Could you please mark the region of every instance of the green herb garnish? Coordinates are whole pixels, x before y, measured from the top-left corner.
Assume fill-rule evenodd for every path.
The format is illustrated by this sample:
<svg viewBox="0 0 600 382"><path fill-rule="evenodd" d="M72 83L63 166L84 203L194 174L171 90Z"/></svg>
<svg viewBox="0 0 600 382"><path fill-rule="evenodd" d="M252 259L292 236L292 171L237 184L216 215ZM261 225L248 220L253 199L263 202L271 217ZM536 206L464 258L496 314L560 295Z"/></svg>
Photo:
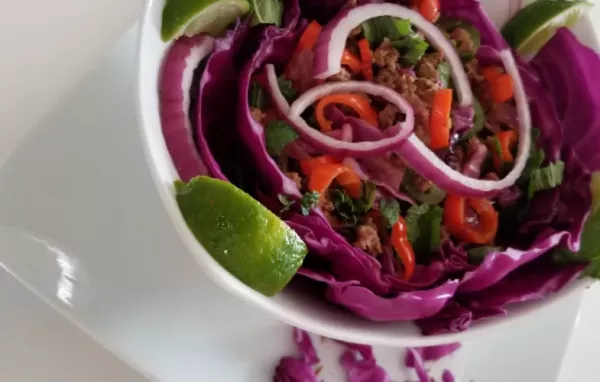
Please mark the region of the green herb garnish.
<svg viewBox="0 0 600 382"><path fill-rule="evenodd" d="M265 138L267 150L271 156L279 156L286 145L297 139L298 135L294 129L284 122L279 120L269 122L265 131Z"/></svg>
<svg viewBox="0 0 600 382"><path fill-rule="evenodd" d="M554 188L562 184L565 166L564 162L559 160L546 166L535 170L531 173L531 177L528 189L528 193L530 200L536 192Z"/></svg>
<svg viewBox="0 0 600 382"><path fill-rule="evenodd" d="M279 88L282 94L287 101L291 103L296 100L297 96L297 92L293 87L292 81L288 80L282 76L280 76L277 80Z"/></svg>
<svg viewBox="0 0 600 382"><path fill-rule="evenodd" d="M305 192L300 202L301 208L301 213L306 216L310 215L310 210L316 206L318 202L320 197L319 193L315 191L310 191L312 192Z"/></svg>
<svg viewBox="0 0 600 382"><path fill-rule="evenodd" d="M380 202L380 211L383 217L384 224L387 228L391 228L398 220L401 211L399 202L395 199L382 199Z"/></svg>
<svg viewBox="0 0 600 382"><path fill-rule="evenodd" d="M265 109L267 105L264 91L260 85L256 81L252 81L250 88L249 95L249 103L251 107L263 110Z"/></svg>
<svg viewBox="0 0 600 382"><path fill-rule="evenodd" d="M282 18L283 8L283 3L279 0L251 0L251 6L253 14L252 25L263 24L273 24L280 27Z"/></svg>
<svg viewBox="0 0 600 382"><path fill-rule="evenodd" d="M408 238L413 246L415 253L429 253L437 251L441 245L441 229L443 209L436 205L421 204L423 205L413 205L407 212L405 219L407 224Z"/></svg>

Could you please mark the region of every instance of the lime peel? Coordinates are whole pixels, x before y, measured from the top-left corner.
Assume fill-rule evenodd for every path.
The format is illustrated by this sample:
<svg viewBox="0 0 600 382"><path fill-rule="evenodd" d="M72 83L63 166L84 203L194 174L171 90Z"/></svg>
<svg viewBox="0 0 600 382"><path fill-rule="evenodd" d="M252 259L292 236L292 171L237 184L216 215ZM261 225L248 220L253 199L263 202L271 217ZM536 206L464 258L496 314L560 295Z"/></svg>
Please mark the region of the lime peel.
<svg viewBox="0 0 600 382"><path fill-rule="evenodd" d="M197 239L214 259L238 279L250 287L267 296L273 296L282 290L294 276L301 265L308 251L306 245L295 231L265 207L246 193L230 183L200 175L187 183L179 181L175 182L176 198L183 216L188 226Z"/></svg>
<svg viewBox="0 0 600 382"><path fill-rule="evenodd" d="M182 35L192 36L203 33L206 33L216 37L222 34L230 24L232 24L238 18L249 12L251 8L248 0L168 0L163 9L162 17L161 38L166 42L174 39Z"/></svg>

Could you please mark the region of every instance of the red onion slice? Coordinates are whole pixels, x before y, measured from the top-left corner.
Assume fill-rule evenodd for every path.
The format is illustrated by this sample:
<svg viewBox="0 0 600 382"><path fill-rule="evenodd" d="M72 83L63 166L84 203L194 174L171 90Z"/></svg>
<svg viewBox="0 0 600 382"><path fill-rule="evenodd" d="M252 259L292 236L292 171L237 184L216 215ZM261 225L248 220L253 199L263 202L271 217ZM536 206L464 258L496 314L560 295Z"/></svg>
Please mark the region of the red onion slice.
<svg viewBox="0 0 600 382"><path fill-rule="evenodd" d="M498 181L474 179L466 176L452 169L438 157L414 135L408 138L405 144L401 145L397 151L416 171L445 191L472 197L481 197L494 195L514 184L520 176L527 162L531 143L531 120L527 98L517 66L510 50L500 51L500 57L507 73L512 77L514 85L514 93L519 121L519 139L518 152L513 169L502 179Z"/></svg>
<svg viewBox="0 0 600 382"><path fill-rule="evenodd" d="M368 82L349 81L345 82L328 83L317 86L302 94L290 107L287 118L302 138L308 144L329 154L353 157L370 156L380 155L395 149L411 135L414 128L414 115L412 107L404 98L394 91L384 86ZM381 140L370 142L346 142L335 139L309 126L301 115L307 108L321 98L328 95L345 92L360 92L383 98L394 105L406 115L404 122L395 125L387 130L395 134L391 136L383 136ZM281 93L279 87L270 91ZM379 131L376 127L372 128Z"/></svg>
<svg viewBox="0 0 600 382"><path fill-rule="evenodd" d="M346 9L339 14L323 28L314 51L315 77L322 79L327 78L341 71L341 61L347 37L351 31L365 21L380 16L390 16L410 20L431 43L439 50L444 53L452 69L452 74L459 98L460 106L467 106L472 104L473 97L469 82L460 58L452 44L436 26L428 21L417 12L399 5L388 3L373 3Z"/></svg>
<svg viewBox="0 0 600 382"><path fill-rule="evenodd" d="M182 180L187 181L197 175L205 175L209 173L208 169L199 154L194 143L189 113L190 101L190 91L195 70L203 59L213 52L214 44L214 38L206 36L187 37L183 36L173 42L166 55L159 80L159 93L161 126L166 145L178 174Z"/></svg>

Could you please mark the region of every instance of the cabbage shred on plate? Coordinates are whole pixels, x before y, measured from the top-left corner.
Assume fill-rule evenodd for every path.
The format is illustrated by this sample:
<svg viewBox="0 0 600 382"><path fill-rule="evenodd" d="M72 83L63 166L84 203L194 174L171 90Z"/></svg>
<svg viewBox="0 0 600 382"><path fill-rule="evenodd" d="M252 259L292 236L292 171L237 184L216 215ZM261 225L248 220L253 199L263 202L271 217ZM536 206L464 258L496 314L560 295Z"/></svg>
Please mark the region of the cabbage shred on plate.
<svg viewBox="0 0 600 382"><path fill-rule="evenodd" d="M279 215L306 243L310 252L297 276L324 287L322 297L365 318L377 321L415 320L425 334L463 331L474 321L506 313L507 304L544 298L578 277L591 262L585 273L598 278L595 218L592 209L591 174L600 168L599 125L600 93L588 84L598 83L599 55L578 41L568 29L560 29L529 63L512 54L508 45L476 0L441 0L439 10L397 2L374 5L390 11L390 15L368 18L374 4L331 0L289 0L284 3L279 26L253 23L251 15L238 21L206 51L206 41L195 42L184 36L173 43L173 48L183 46L193 59L166 66L178 74L176 84L160 90L162 95L187 89L181 103L161 108L166 144L183 181L202 174L232 182Z"/></svg>

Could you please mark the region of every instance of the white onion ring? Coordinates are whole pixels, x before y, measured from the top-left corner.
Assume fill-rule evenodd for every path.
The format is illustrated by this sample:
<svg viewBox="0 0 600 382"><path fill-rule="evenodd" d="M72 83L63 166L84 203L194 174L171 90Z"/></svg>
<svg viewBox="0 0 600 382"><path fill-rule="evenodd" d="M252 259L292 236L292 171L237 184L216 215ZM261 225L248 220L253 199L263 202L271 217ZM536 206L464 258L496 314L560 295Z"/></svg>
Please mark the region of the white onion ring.
<svg viewBox="0 0 600 382"><path fill-rule="evenodd" d="M279 88L275 69L273 65L267 64L265 68L268 90L278 114L283 115L299 134L305 142L322 151L331 154L353 157L362 156L372 156L386 153L396 148L411 135L414 128L414 113L412 108L406 100L393 90L383 86L367 82L353 81L323 84L313 88L302 95L290 106ZM396 125L387 130L392 131L397 131L396 135L372 142L354 142L335 139L309 126L301 116L303 111L323 96L343 92L360 92L358 91L382 97L399 108L406 116L405 122Z"/></svg>
<svg viewBox="0 0 600 382"><path fill-rule="evenodd" d="M354 157L374 156L384 154L397 148L412 134L414 127L414 114L413 109L406 99L393 90L384 86L368 82L354 81L327 83L315 87L302 94L290 107L287 118L305 142L314 147L330 154ZM381 140L365 142L346 142L332 138L308 125L301 115L308 107L323 97L333 93L360 92L383 98L395 106L406 115L404 122L395 125L387 130L396 134L389 136L384 136ZM376 127L372 128L379 131Z"/></svg>
<svg viewBox="0 0 600 382"><path fill-rule="evenodd" d="M510 50L504 50L499 54L506 71L513 78L514 88L514 95L517 106L517 112L519 120L519 140L518 153L512 170L502 179L498 181L476 179L468 177L452 169L430 150L414 135L408 138L405 144L401 145L397 151L416 171L442 189L448 192L470 197L481 197L494 195L502 190L515 184L525 167L529 154L531 142L531 118L529 110L528 101L517 66Z"/></svg>
<svg viewBox="0 0 600 382"><path fill-rule="evenodd" d="M330 22L323 29L319 36L317 44L314 49L315 77L322 79L327 78L341 71L341 61L347 37L351 31L365 21L380 16L390 16L410 20L437 49L444 53L452 69L453 80L458 93L460 106L470 106L473 102L473 96L467 75L464 70L462 62L453 45L436 26L425 19L422 15L408 8L399 5L388 3L373 3L359 6L342 11Z"/></svg>

